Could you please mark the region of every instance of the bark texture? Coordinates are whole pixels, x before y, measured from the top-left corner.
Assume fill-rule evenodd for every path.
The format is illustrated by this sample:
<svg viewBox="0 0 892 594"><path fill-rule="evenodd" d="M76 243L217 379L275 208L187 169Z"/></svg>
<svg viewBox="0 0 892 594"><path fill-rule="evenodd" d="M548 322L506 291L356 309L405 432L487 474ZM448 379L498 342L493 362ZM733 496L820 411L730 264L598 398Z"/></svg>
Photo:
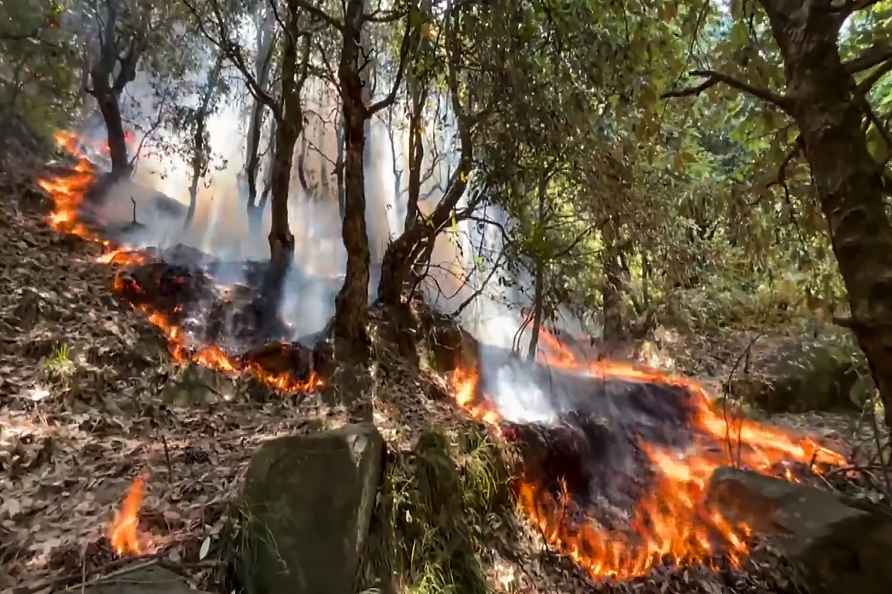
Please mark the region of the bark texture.
<svg viewBox="0 0 892 594"><path fill-rule="evenodd" d="M363 158L365 139L365 124L368 114L363 98L363 82L360 71L362 62L361 49L364 0L348 0L342 29L343 43L338 73L341 90L345 137L344 184L344 213L342 225L342 234L347 253L346 279L336 298L335 336L351 340L364 340L366 336L369 272L369 250L365 217L365 204Z"/></svg>
<svg viewBox="0 0 892 594"><path fill-rule="evenodd" d="M783 55L787 90L785 108L797 123L823 213L827 221L834 250L847 291L852 313L851 326L867 358L885 406L886 424L892 427L892 229L884 204L884 189L881 165L875 162L868 151L863 122L868 109L866 101L856 89L855 81L841 60L838 49L838 36L846 13L832 8L830 1L782 0L761 0L770 20L773 33Z"/></svg>

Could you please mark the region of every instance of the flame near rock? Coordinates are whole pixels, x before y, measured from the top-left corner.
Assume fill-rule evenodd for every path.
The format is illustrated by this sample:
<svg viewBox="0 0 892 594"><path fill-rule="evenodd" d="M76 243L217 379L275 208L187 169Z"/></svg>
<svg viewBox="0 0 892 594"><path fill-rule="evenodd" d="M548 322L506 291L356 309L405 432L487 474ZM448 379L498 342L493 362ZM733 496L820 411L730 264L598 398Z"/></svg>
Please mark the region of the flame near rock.
<svg viewBox="0 0 892 594"><path fill-rule="evenodd" d="M708 485L713 472L721 466L736 465L764 474L798 481L787 465L792 462L817 474L828 467L846 465L846 458L810 439L779 428L745 419L727 417L722 411L715 410L705 389L693 380L622 362L584 359L547 332L543 332L543 349L537 361L544 369L583 378L668 387L661 396L672 398L674 393L688 413L682 431L690 433L690 441L684 445L650 442L644 434L632 437L647 466L638 470L651 478L621 526L604 524L598 514L568 491L564 478L540 476L553 468L523 469L515 486L519 506L552 548L569 557L594 578L630 579L647 573L658 564L716 564L722 557L735 567L747 556L751 529L746 524L730 522L707 502ZM511 394L488 394L488 390L510 391L517 386L507 387L485 382L477 370L459 368L452 375L453 398L469 415L490 425L501 437L511 439L513 422L503 418L496 403L515 396ZM655 422L678 423L679 419L664 418Z"/></svg>

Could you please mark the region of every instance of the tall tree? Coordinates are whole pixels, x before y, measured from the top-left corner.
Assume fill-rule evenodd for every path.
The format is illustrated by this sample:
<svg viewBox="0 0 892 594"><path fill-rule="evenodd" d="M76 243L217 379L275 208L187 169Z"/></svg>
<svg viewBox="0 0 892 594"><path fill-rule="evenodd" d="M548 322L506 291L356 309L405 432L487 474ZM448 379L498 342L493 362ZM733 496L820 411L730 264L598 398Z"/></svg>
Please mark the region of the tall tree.
<svg viewBox="0 0 892 594"><path fill-rule="evenodd" d="M342 2L343 14L338 18L320 8L319 4L303 0L294 0L322 22L338 32L341 44L336 79L340 94L344 134L344 212L342 226L342 235L347 254L346 274L344 284L336 296L334 330L336 337L354 341L364 341L367 337L367 318L370 257L365 217L366 207L364 169L364 154L366 138L366 122L377 113L393 104L401 84L415 34L411 15L417 10L413 1L389 10L379 8L367 13L365 0L346 0ZM405 19L405 26L399 51L399 64L389 92L381 99L371 103L366 99L367 69L372 62L364 49L364 30L369 23L397 22Z"/></svg>
<svg viewBox="0 0 892 594"><path fill-rule="evenodd" d="M94 46L89 66L90 84L86 91L96 99L106 127L108 147L112 165L112 175L116 177L129 175L130 171L120 99L126 85L135 79L139 62L148 46L148 36L153 26L151 10L145 11L122 0L104 0L91 3L95 25Z"/></svg>
<svg viewBox="0 0 892 594"><path fill-rule="evenodd" d="M207 74L205 82L198 90L198 105L194 108L186 108L181 121L182 128L186 130L188 151L191 168L191 180L189 188L190 201L184 223L184 228L188 228L192 222L196 211L198 188L200 181L209 171L212 158L209 134L207 127L208 120L215 111L220 99L223 62L223 56L219 52Z"/></svg>
<svg viewBox="0 0 892 594"><path fill-rule="evenodd" d="M269 109L275 121L275 145L270 168L270 186L272 221L268 238L273 269L282 273L293 260L294 242L288 220L288 200L295 145L303 132L304 120L301 94L310 74L310 42L314 31L309 18L313 11L305 11L305 2L297 0L283 0L280 7L279 0L268 0L270 9L276 16L279 44L277 60L278 68L278 94L264 86L246 56L246 50L240 41L239 20L226 5L217 0L183 0L196 18L197 25L206 38L212 42L241 73L251 93Z"/></svg>
<svg viewBox="0 0 892 594"><path fill-rule="evenodd" d="M873 126L891 146L892 140L884 122L877 118L867 96L873 85L892 68L892 54L886 38L853 59L844 62L840 55L839 40L841 27L852 15L876 4L876 0L849 0L841 3L828 0L759 0L783 59L786 92L782 93L737 79L723 72L704 70L691 73L706 79L696 87L668 92L666 96L695 95L717 85L724 84L768 103L790 116L798 127L799 135L791 150L795 154L801 151L809 163L815 187L828 228L832 244L847 291L852 317L845 322L853 331L870 364L871 371L884 403L887 426L892 426L892 229L886 204L891 189L884 179L885 163L877 161L869 151L865 129ZM859 81L855 76L868 71Z"/></svg>
<svg viewBox="0 0 892 594"><path fill-rule="evenodd" d="M482 117L482 110L473 111L474 103L473 96L462 82L463 55L460 25L462 14L450 1L444 13L442 26L445 32L446 78L449 99L456 121L460 146L458 163L446 182L446 188L440 200L428 216L423 218L418 208L421 186L421 173L423 162L423 143L420 132L422 113L430 82L419 76L410 77L409 91L410 111L410 125L409 182L405 228L402 234L389 244L384 255L377 297L385 304L396 305L400 303L412 269L424 256L429 258L436 238L445 228L457 222L456 209L467 189L474 162L474 132ZM474 209L472 204L462 210L468 217Z"/></svg>

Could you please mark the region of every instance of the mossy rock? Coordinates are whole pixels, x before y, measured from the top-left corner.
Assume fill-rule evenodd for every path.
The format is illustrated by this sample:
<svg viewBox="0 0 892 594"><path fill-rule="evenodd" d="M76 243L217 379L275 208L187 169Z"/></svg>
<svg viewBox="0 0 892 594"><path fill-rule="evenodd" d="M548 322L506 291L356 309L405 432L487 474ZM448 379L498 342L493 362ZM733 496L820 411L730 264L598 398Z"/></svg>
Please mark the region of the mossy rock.
<svg viewBox="0 0 892 594"><path fill-rule="evenodd" d="M243 508L247 537L240 553L239 573L241 582L249 594L355 594L354 579L365 545L382 469L383 439L372 424L362 423L331 431L272 440L260 448L251 463L246 477Z"/></svg>
<svg viewBox="0 0 892 594"><path fill-rule="evenodd" d="M802 412L812 410L833 410L851 407L850 391L859 377L858 370L861 364L858 354L851 345L840 339L776 339L768 342L751 363L750 373L737 372L727 389L732 395L756 405L769 412Z"/></svg>

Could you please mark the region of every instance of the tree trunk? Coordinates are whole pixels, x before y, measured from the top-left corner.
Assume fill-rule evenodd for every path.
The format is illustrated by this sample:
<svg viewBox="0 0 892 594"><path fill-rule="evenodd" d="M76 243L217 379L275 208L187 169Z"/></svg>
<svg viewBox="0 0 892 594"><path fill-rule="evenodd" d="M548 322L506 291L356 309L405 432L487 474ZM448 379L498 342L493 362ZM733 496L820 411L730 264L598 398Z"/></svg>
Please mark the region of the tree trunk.
<svg viewBox="0 0 892 594"><path fill-rule="evenodd" d="M534 303L531 338L528 349L527 360L531 362L535 360L543 314L544 298L544 281L545 263L542 258L537 258L535 275L534 296Z"/></svg>
<svg viewBox="0 0 892 594"><path fill-rule="evenodd" d="M619 250L612 232L604 231L604 245L603 253L604 284L602 292L603 308L602 312L603 318L603 337L605 341L616 341L621 340L624 334L623 319L623 274Z"/></svg>
<svg viewBox="0 0 892 594"><path fill-rule="evenodd" d="M268 238L270 246L271 261L274 268L283 269L288 267L293 257L294 245L294 238L290 231L288 216L288 201L292 162L295 143L298 135L294 132L295 126L281 123L277 128L275 152L271 167L271 224Z"/></svg>
<svg viewBox="0 0 892 594"><path fill-rule="evenodd" d="M409 192L406 226L402 234L388 245L384 255L377 296L381 302L391 306L401 304L404 287L417 257L421 254L430 255L437 235L453 218L457 204L464 194L473 166L473 144L471 119L461 102L461 96L457 75L458 66L455 60L456 34L450 26L447 42L452 49L448 66L448 84L451 103L456 116L461 144L460 160L456 169L449 177L446 192L424 225L415 224L409 225L410 209L417 206L420 181L413 180L413 171L419 174L423 155L420 133L413 148L416 160L410 167ZM419 94L416 113L421 113L423 100ZM427 241L426 250L418 249ZM418 133L422 123L419 119Z"/></svg>
<svg viewBox="0 0 892 594"><path fill-rule="evenodd" d="M335 119L337 123L336 154L336 161L334 166L336 179L336 187L340 218L343 222L345 216L346 208L344 164L345 164L345 158L344 154L346 141L346 122L340 110Z"/></svg>
<svg viewBox="0 0 892 594"><path fill-rule="evenodd" d="M847 291L852 315L851 326L869 362L873 376L884 403L886 424L892 428L892 227L885 209L882 169L869 154L862 122L865 114L863 97L856 96L854 80L843 65L838 52L839 30L843 20L821 3L809 3L791 8L788 4L774 0L762 0L770 19L773 32L782 52L791 115L796 120L824 215L827 220L832 244Z"/></svg>
<svg viewBox="0 0 892 594"><path fill-rule="evenodd" d="M534 361L536 353L542 320L545 289L544 285L545 275L546 255L540 252L534 255L536 264L535 269L534 302L531 337L528 350L528 361ZM537 245L542 246L545 242L546 204L548 186L552 172L547 168L539 181L537 191L538 204L536 234L538 238Z"/></svg>
<svg viewBox="0 0 892 594"><path fill-rule="evenodd" d="M422 115L426 94L423 90L413 89L410 120L409 131L409 160L408 164L409 170L407 206L404 229L409 229L415 224L418 213L418 204L420 195L421 173L424 157L424 150L422 134Z"/></svg>
<svg viewBox="0 0 892 594"><path fill-rule="evenodd" d="M127 154L125 135L118 97L114 90L97 88L95 94L107 131L107 141L112 167L112 177L127 177L130 173L130 166Z"/></svg>
<svg viewBox="0 0 892 594"><path fill-rule="evenodd" d="M364 2L360 0L348 0L343 25L343 43L339 71L346 139L346 157L344 165L345 203L342 234L347 253L347 264L345 281L336 298L336 309L334 330L337 337L354 341L366 341L366 333L370 255L366 228L363 159L367 110L363 100L363 85L360 70L362 59L360 55Z"/></svg>

